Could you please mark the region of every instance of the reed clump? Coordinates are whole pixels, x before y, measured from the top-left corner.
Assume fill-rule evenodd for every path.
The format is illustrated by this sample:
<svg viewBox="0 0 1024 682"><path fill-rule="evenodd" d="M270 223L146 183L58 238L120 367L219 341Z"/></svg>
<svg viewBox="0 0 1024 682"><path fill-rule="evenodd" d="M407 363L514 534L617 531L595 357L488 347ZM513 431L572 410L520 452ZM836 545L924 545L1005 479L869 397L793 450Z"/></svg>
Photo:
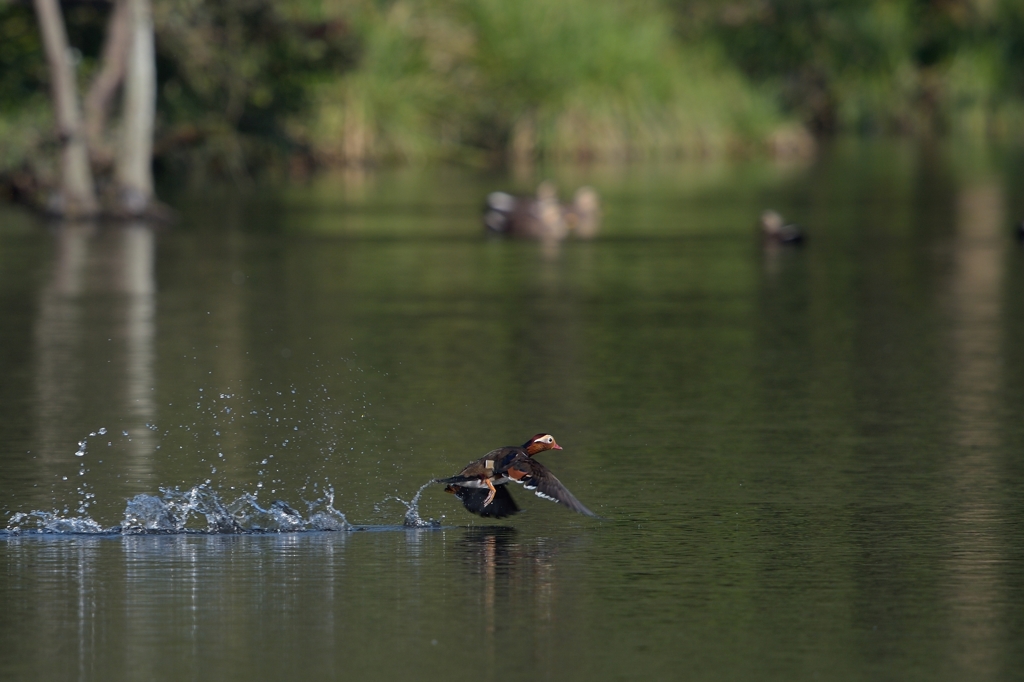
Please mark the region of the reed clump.
<svg viewBox="0 0 1024 682"><path fill-rule="evenodd" d="M456 157L471 161L616 160L721 154L767 147L772 133L787 123L770 96L754 88L708 44L681 45L671 32L672 19L657 3L596 0L522 0L514 3L497 0L441 0L430 3L396 2L382 9L363 5L355 25L361 36L357 67L340 79L318 85L314 107L293 126L325 160L356 164L391 158L416 161L439 157Z"/></svg>

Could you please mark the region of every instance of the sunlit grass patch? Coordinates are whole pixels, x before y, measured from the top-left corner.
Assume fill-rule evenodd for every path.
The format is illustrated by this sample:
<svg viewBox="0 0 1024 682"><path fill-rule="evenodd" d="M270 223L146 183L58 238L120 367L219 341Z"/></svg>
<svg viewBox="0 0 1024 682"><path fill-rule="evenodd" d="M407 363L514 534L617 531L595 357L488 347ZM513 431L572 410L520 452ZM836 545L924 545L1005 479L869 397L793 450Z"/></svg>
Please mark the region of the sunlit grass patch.
<svg viewBox="0 0 1024 682"><path fill-rule="evenodd" d="M327 162L355 163L396 158L408 161L446 156L520 160L616 160L722 154L764 145L773 130L786 123L771 98L755 89L708 45L681 45L671 32L668 17L657 3L566 0L554 3L533 0L511 3L494 0L442 0L420 4L398 2L381 9L364 5L355 25L361 39L356 69L338 79L317 84L313 113L298 125Z"/></svg>

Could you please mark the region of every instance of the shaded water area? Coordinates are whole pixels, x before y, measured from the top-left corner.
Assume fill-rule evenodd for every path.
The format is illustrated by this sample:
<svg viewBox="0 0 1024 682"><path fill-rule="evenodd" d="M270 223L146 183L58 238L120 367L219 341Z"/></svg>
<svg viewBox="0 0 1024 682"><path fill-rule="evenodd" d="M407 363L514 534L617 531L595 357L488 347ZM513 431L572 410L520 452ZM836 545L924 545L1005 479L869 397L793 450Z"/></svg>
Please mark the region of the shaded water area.
<svg viewBox="0 0 1024 682"><path fill-rule="evenodd" d="M0 213L0 525L0 672L1 679L998 680L1019 678L1024 659L1024 255L1010 228L1024 213L1021 154L877 144L838 144L807 168L765 164L637 167L555 174L564 191L586 181L600 188L607 212L599 239L552 246L484 239L478 213L485 192L531 182L447 169L320 178L307 185L248 192L167 190L182 212L175 228L46 226L17 213ZM449 475L495 446L520 443L538 431L552 432L565 450L538 455L600 520L586 518L514 488L525 513L495 522L472 517L429 479ZM762 249L754 234L755 217L769 205L809 227L804 249Z"/></svg>

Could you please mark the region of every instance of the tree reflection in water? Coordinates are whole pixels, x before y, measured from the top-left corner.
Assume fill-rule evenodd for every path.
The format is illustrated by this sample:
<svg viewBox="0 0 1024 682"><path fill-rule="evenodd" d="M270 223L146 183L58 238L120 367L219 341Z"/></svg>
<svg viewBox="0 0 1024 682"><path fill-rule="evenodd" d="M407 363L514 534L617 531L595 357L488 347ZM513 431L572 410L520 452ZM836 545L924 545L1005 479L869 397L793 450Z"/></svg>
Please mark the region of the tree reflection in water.
<svg viewBox="0 0 1024 682"><path fill-rule="evenodd" d="M129 432L127 461L123 462L123 475L139 480L151 475L150 457L155 439L147 425L155 419L154 399L155 282L154 273L155 235L151 227L138 223L104 227L93 223L62 223L53 228L55 251L48 282L42 287L35 326L35 420L40 459L53 475L66 474L70 446L86 434L68 431L75 417L87 411L93 399L121 416L118 424L110 426ZM109 360L102 366L95 360L105 355Z"/></svg>
<svg viewBox="0 0 1024 682"><path fill-rule="evenodd" d="M999 656L992 645L999 640L1000 604L1005 603L1002 580L996 572L1003 563L999 548L1005 543L998 536L1000 504L991 493L1004 477L998 459L1001 448L999 432L999 396L1003 360L1001 354L1003 257L1004 195L996 178L962 188L957 198L957 216L949 290L950 340L952 353L950 393L955 421L952 429L957 453L952 461L955 498L950 523L951 625L953 664L966 675L976 680L995 679L999 674Z"/></svg>

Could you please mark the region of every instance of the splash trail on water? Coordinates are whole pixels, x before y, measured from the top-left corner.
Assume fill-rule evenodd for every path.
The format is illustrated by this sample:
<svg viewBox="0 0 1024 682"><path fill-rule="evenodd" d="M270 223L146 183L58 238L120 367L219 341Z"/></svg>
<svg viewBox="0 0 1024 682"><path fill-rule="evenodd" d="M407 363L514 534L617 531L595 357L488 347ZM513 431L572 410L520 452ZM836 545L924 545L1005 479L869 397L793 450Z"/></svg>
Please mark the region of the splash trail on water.
<svg viewBox="0 0 1024 682"><path fill-rule="evenodd" d="M177 487L159 488L160 495L139 494L127 501L122 521L117 525L106 527L80 511L78 517L57 511L43 511L17 512L10 517L6 529L0 531L0 536L89 534L94 535L191 534L249 534L326 531L396 530L401 528L438 529L443 527L439 520L421 518L418 506L422 493L434 483L430 481L421 486L409 502L396 497L389 498L401 502L406 508L401 526L351 524L343 513L334 507L335 495L333 488L329 486L322 496L313 500L303 500L305 511L300 511L284 500L276 500L265 506L253 494L246 492L228 501L206 482L183 490Z"/></svg>
<svg viewBox="0 0 1024 682"><path fill-rule="evenodd" d="M88 456L92 445L90 439L108 434L108 428L99 428L80 439L73 459L78 479L76 504L63 503L49 511L38 509L10 514L5 528L0 525L0 536L81 534L98 535L179 534L246 534L318 531L388 530L407 528L441 528L440 521L421 518L418 507L422 493L432 482L421 485L409 503L397 498L405 507L401 525L353 525L335 506L335 490L329 483L312 485L313 500L304 499L309 488L309 478L299 492L301 505L278 498L269 503L258 499L267 482L272 495L275 487L282 484L281 471L270 464L275 454L270 452L258 462L258 480L252 492L227 492L225 483L216 484L209 479L190 487L158 487L159 494L142 493L126 500L123 515L117 525L106 525L90 516L90 507L96 503L96 494L90 484L83 479L91 469L89 463L102 465L103 460ZM212 477L226 458L218 442L217 458L210 463ZM298 432L299 423L286 422L287 428ZM221 393L221 401L235 398L232 394ZM335 448L331 444L324 459L329 459ZM224 406L223 414L231 414L233 410ZM219 427L213 431L218 438L222 435ZM122 431L122 435L130 441L129 431ZM156 431L157 426L146 424L147 429ZM70 475L58 475L66 483ZM290 434L282 443L289 444Z"/></svg>
<svg viewBox="0 0 1024 682"><path fill-rule="evenodd" d="M334 505L334 492L331 487L319 498L304 502L307 511L300 512L283 500L277 500L266 506L262 506L255 495L244 493L233 500L226 500L215 490L205 483L187 489L173 488L160 488L160 495L139 494L127 501L123 519L119 525L105 527L86 515L66 516L56 511L17 512L9 518L7 534L37 533L60 534L159 534L192 533L224 534L314 531L344 531L356 529Z"/></svg>

